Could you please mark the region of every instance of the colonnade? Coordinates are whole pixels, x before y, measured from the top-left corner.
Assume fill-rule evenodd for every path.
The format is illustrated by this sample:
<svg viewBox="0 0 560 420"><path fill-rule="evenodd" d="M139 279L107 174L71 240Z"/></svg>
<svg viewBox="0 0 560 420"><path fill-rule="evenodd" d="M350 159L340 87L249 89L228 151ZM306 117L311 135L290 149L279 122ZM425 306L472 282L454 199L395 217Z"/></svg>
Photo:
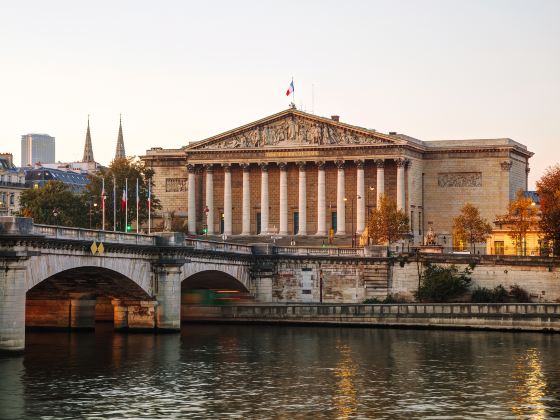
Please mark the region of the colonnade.
<svg viewBox="0 0 560 420"><path fill-rule="evenodd" d="M310 235L327 236L326 209L326 190L325 161L317 161L316 165L318 170L317 181L317 227L315 232L307 232L307 212L306 169L309 162L296 162L299 169L298 196L298 236ZM361 235L366 225L365 175L364 170L365 160L355 160L356 170L356 195L355 199L356 209L356 233ZM334 160L337 170L337 185L336 202L337 228L336 235L346 235L345 160ZM288 189L287 162L276 163L280 171L279 182L279 235L284 236L288 235ZM271 163L260 162L259 166L261 171L260 205L261 217L261 235L270 234L269 219L269 187L268 170ZM224 235L232 235L232 194L231 163L222 164L224 172L224 196L223 201ZM213 165L207 163L204 167L206 179L206 199L204 208L208 235L216 234L214 226L214 196ZM250 216L250 188L249 163L240 163L243 172L242 183L242 221L241 235L251 235ZM187 165L188 173L188 231L196 235L196 201L195 196L196 176L195 165ZM398 158L394 160L397 167L397 207L404 210L406 205L405 186L406 168L410 163L409 159ZM375 159L377 179L376 188L376 202L379 207L380 198L385 192L385 159Z"/></svg>

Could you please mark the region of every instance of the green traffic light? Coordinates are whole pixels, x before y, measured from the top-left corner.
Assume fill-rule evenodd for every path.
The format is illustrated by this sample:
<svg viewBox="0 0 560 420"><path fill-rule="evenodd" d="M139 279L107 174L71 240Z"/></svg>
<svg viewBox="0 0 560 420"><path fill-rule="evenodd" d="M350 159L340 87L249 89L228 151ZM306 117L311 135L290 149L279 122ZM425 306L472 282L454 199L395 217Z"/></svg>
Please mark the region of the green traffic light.
<svg viewBox="0 0 560 420"><path fill-rule="evenodd" d="M129 232L132 230L132 227L129 223L126 227L126 231Z"/></svg>

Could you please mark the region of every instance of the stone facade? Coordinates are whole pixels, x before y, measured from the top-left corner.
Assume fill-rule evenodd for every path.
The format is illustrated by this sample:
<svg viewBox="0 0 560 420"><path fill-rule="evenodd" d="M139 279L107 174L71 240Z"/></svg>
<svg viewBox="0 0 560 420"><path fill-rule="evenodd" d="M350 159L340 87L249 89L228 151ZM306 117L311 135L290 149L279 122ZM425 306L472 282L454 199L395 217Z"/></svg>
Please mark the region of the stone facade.
<svg viewBox="0 0 560 420"><path fill-rule="evenodd" d="M429 221L440 236L451 235L452 220L467 201L480 208L482 215L490 220L503 213L516 191L527 187L528 160L532 155L525 146L509 139L438 141L423 141L395 133L385 134L340 122L338 117L329 119L290 109L179 149L151 148L142 159L154 170L154 194L161 199L162 213L171 213L187 222L189 234L234 235L312 235L325 238L331 228L339 235L360 234L366 225L368 212L375 207L381 193L392 199L410 216L414 244L421 244Z"/></svg>

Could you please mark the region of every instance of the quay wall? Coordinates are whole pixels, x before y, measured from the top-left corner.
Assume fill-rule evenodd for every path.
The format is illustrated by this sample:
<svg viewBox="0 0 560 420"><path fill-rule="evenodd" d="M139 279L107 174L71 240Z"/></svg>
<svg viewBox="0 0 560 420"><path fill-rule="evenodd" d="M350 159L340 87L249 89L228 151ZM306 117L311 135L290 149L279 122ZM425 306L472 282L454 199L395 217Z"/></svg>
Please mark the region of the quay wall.
<svg viewBox="0 0 560 420"><path fill-rule="evenodd" d="M560 304L530 304L377 304L373 305L357 304L324 304L248 305L226 306L195 305L184 308L183 321L192 322L291 324L303 324L374 327L446 328L457 329L476 329L560 332Z"/></svg>

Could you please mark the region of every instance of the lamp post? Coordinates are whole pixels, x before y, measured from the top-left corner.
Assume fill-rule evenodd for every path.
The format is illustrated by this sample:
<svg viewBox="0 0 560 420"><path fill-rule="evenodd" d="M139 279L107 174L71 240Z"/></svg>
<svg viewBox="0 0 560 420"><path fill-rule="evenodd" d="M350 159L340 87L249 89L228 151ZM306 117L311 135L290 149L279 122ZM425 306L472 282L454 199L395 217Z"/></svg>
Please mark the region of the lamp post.
<svg viewBox="0 0 560 420"><path fill-rule="evenodd" d="M368 189L368 219L369 219L371 212L371 206L372 208L371 201L371 197L373 193L374 190L375 192L375 187L372 185L370 185Z"/></svg>
<svg viewBox="0 0 560 420"><path fill-rule="evenodd" d="M94 210L97 206L97 203L92 203L92 201L89 201L89 228L92 229L92 212L93 214L92 206L93 204Z"/></svg>

